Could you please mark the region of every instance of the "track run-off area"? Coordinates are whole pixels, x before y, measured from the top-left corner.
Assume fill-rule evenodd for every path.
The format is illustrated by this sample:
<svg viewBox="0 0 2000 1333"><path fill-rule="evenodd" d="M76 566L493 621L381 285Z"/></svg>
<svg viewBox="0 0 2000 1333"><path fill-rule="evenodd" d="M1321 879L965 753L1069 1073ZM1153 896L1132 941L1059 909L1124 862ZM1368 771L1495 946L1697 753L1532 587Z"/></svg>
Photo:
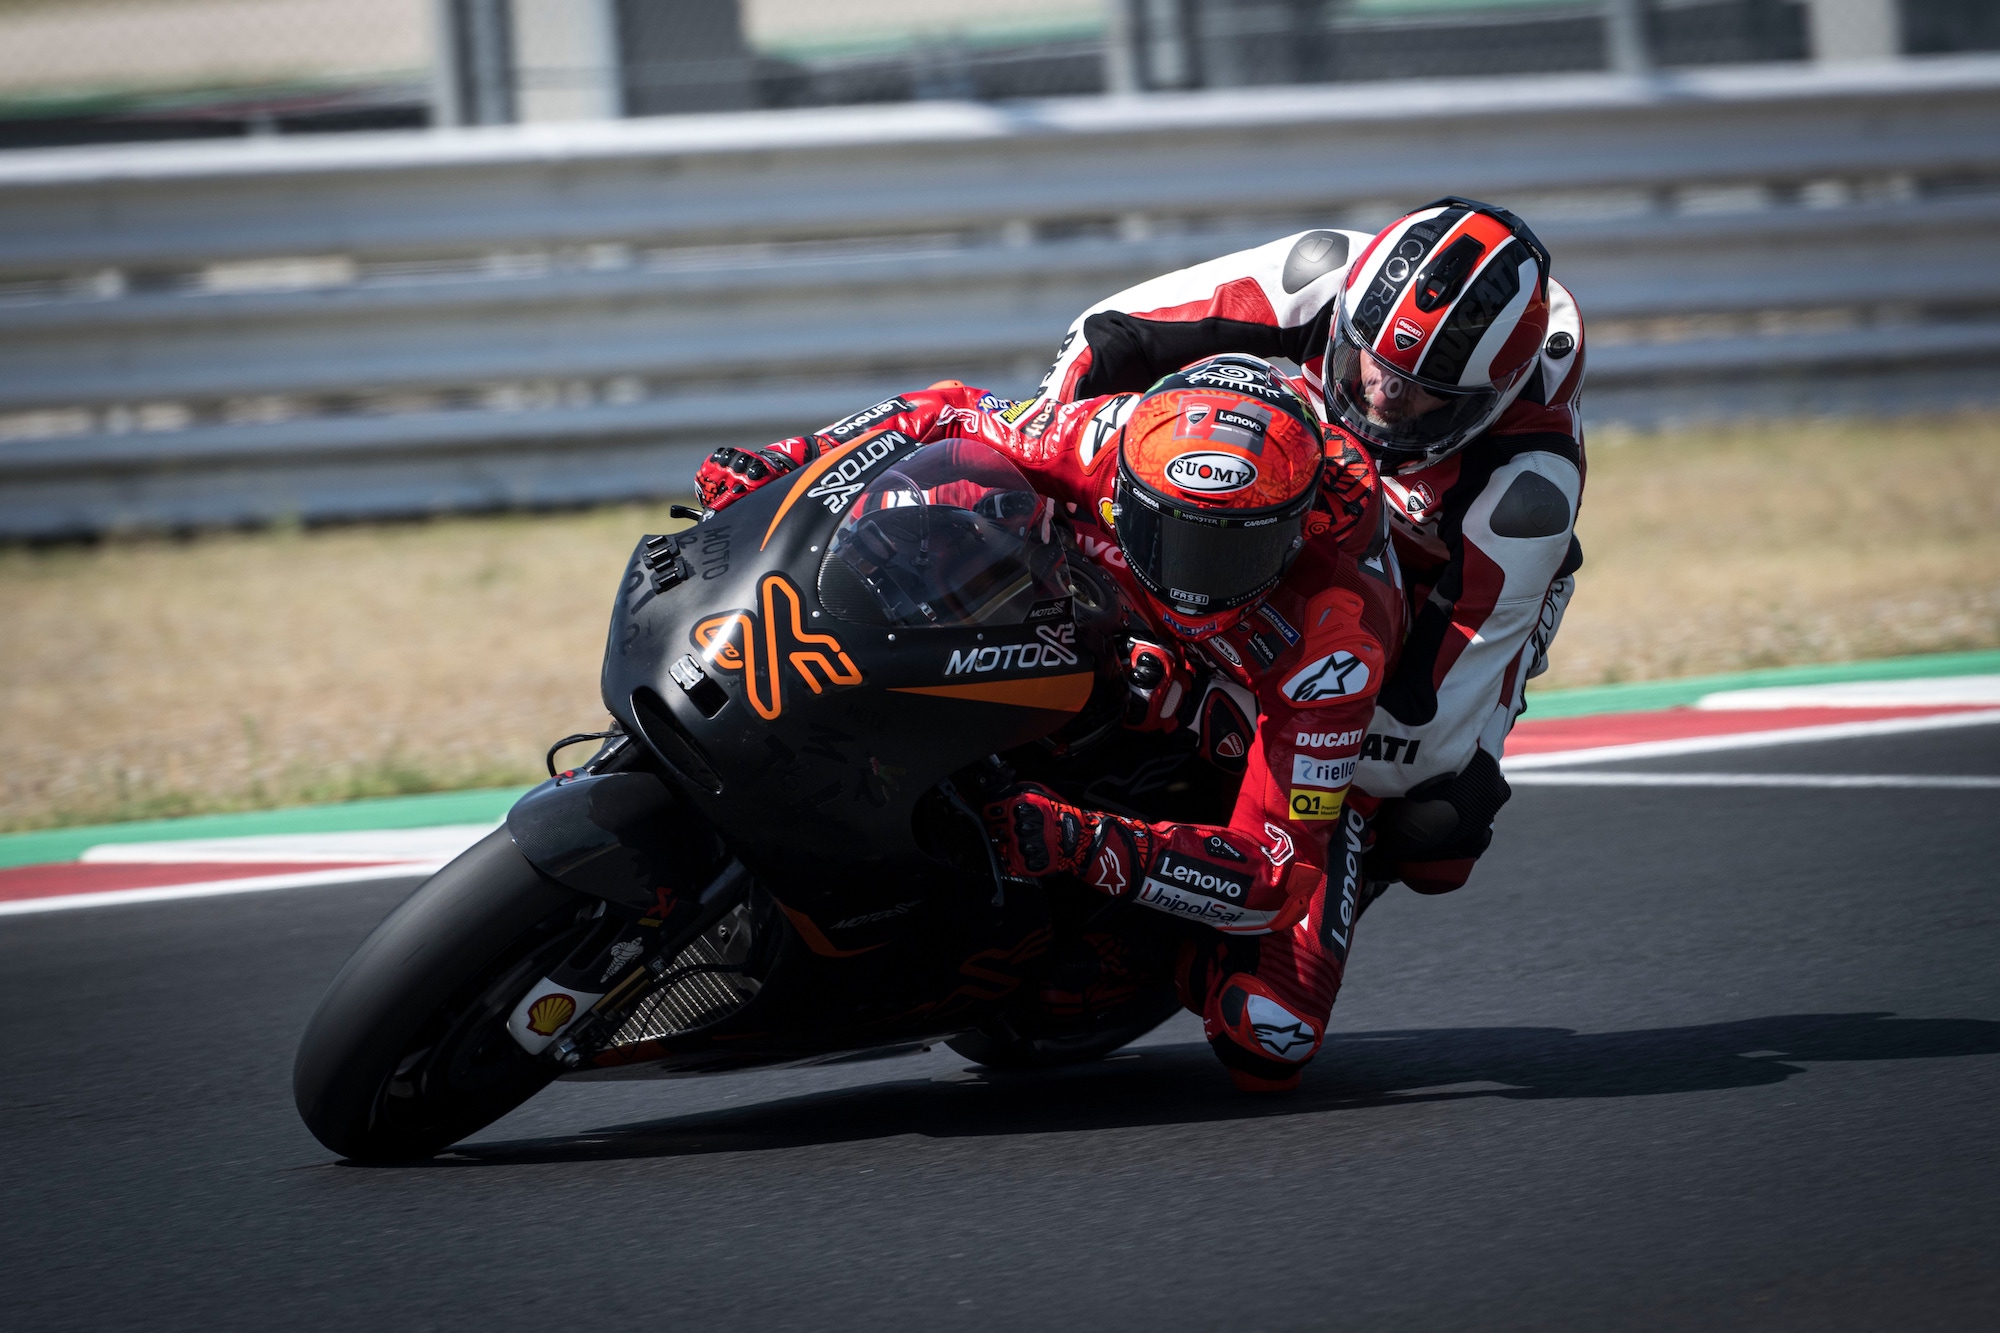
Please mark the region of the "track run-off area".
<svg viewBox="0 0 2000 1333"><path fill-rule="evenodd" d="M0 1090L0 1323L9 1328L466 1327L1282 1329L1353 1328L1982 1329L2000 1306L2000 905L2000 717L1962 704L1948 716L1819 722L1745 744L1646 734L1509 763L1516 794L1471 885L1440 899L1393 889L1362 922L1328 1042L1298 1094L1261 1100L1236 1094L1185 1015L1109 1060L1048 1074L989 1075L943 1048L894 1060L647 1084L565 1084L425 1165L366 1169L336 1162L303 1129L290 1102L290 1062L307 1014L346 955L417 880L408 872L323 865L289 888L0 916L0 1003L10 1018Z"/></svg>

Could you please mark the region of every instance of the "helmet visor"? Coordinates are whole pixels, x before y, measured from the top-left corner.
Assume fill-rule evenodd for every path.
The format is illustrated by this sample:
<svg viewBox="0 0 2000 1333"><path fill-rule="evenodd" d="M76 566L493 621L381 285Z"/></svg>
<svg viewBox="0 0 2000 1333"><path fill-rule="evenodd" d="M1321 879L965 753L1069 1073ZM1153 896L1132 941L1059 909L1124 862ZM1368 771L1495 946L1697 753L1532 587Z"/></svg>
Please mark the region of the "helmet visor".
<svg viewBox="0 0 2000 1333"><path fill-rule="evenodd" d="M1371 352L1355 334L1343 310L1325 360L1325 387L1329 413L1338 423L1374 445L1385 456L1403 462L1440 456L1464 441L1482 425L1514 381L1466 388L1440 385L1408 376Z"/></svg>
<svg viewBox="0 0 2000 1333"><path fill-rule="evenodd" d="M1136 483L1121 462L1117 491L1116 535L1131 571L1144 587L1186 617L1206 617L1247 604L1275 586L1301 547L1304 520L1315 493L1310 487L1296 500L1271 510L1220 516L1213 512L1175 506Z"/></svg>

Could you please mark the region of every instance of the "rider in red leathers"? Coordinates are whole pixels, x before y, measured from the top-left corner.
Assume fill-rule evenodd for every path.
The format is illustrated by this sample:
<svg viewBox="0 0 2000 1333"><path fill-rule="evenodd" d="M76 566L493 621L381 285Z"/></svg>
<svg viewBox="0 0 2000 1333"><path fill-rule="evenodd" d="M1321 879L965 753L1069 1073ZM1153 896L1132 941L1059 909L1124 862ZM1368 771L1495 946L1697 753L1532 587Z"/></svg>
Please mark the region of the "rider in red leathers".
<svg viewBox="0 0 2000 1333"><path fill-rule="evenodd" d="M1202 758L1243 776L1227 823L1152 823L1080 806L1035 783L1020 784L987 807L986 818L1009 875L1069 874L1105 894L1214 928L1193 933L1177 973L1183 997L1239 1086L1258 1091L1291 1088L1320 1044L1367 888L1361 867L1367 823L1345 800L1379 689L1405 631L1405 608L1376 469L1353 438L1323 427L1292 384L1255 356L1219 356L1168 375L1146 393L1124 392L1067 403L1010 404L954 382L900 396L819 432L748 453L720 450L697 476L710 508L885 427L924 441L970 437L1006 454L1073 524L1080 550L1118 585L1132 614L1128 669L1134 700L1126 725L1147 731L1192 730Z"/></svg>
<svg viewBox="0 0 2000 1333"><path fill-rule="evenodd" d="M1490 841L1493 816L1509 795L1497 761L1570 597L1582 552L1572 535L1586 469L1578 405L1585 360L1581 317L1569 292L1549 278L1550 258L1532 232L1506 210L1451 197L1404 216L1378 234L1312 230L1149 280L1100 302L1076 319L1037 395L1019 411L1026 427L1074 400L1140 389L1196 358L1232 351L1294 361L1309 401L1363 444L1380 465L1398 555L1411 588L1412 628L1365 737L1356 787L1388 802L1381 812L1370 876L1402 880L1422 892L1444 892L1461 886Z"/></svg>

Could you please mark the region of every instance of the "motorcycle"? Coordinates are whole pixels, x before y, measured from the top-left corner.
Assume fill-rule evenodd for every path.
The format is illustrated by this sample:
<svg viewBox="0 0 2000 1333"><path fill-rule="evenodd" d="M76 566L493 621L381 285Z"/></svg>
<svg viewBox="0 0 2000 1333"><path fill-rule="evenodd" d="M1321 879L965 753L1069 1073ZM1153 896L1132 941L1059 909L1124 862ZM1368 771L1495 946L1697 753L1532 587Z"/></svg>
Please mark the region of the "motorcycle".
<svg viewBox="0 0 2000 1333"><path fill-rule="evenodd" d="M562 739L549 753L550 779L521 797L498 828L430 878L384 920L340 970L307 1025L293 1071L296 1103L309 1130L331 1151L365 1162L425 1158L500 1118L554 1080L684 1077L752 1067L885 1057L941 1043L984 1066L1024 1070L1101 1057L1152 1029L1178 1009L1170 968L1184 926L1066 879L1007 880L983 829L978 806L1019 777L1034 777L1076 800L1149 819L1226 819L1234 784L1178 746L1121 729L1129 687L1119 667L1127 614L1115 585L1077 552L1063 519L1004 456L970 439L920 444L896 430L874 430L716 513L674 508L691 526L637 542L614 603L600 681L611 729ZM600 745L582 766L557 771L560 749L594 739ZM1088 962L1110 951L1121 961L1109 974Z"/></svg>

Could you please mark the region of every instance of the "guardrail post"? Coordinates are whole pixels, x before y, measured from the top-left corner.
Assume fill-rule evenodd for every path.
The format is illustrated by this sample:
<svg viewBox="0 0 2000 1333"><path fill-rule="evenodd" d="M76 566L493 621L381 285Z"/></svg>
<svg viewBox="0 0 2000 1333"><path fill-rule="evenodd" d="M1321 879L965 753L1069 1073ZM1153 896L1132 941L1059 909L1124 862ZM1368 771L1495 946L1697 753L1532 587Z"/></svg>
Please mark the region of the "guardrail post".
<svg viewBox="0 0 2000 1333"><path fill-rule="evenodd" d="M1198 0L1134 0L1137 10L1137 48L1142 58L1137 62L1143 86L1150 89L1172 90L1192 88L1200 85L1198 54L1194 40Z"/></svg>
<svg viewBox="0 0 2000 1333"><path fill-rule="evenodd" d="M1138 92L1141 86L1139 75L1140 63L1137 45L1140 27L1133 9L1139 0L1107 0L1107 32L1104 62L1106 91L1116 96Z"/></svg>
<svg viewBox="0 0 2000 1333"><path fill-rule="evenodd" d="M515 118L512 27L509 0L435 0L434 23L436 34L434 88L436 123L446 125L479 125L511 123Z"/></svg>
<svg viewBox="0 0 2000 1333"><path fill-rule="evenodd" d="M1650 38L1646 0L1605 0L1605 16L1608 63L1613 72L1630 75L1641 76L1651 73L1654 67Z"/></svg>

